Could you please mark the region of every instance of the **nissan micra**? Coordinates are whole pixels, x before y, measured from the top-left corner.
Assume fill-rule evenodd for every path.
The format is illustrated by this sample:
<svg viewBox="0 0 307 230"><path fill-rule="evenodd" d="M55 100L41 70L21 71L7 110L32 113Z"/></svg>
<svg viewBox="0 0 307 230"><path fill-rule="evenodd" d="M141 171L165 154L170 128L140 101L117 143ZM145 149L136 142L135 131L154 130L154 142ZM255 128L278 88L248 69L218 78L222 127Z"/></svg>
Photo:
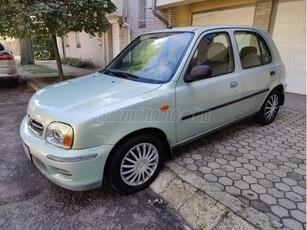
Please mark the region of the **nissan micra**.
<svg viewBox="0 0 307 230"><path fill-rule="evenodd" d="M173 149L250 116L254 116L261 125L270 124L276 116L280 106L284 104L285 76L285 68L277 49L269 34L263 30L252 27L234 26L209 26L201 27L177 28L148 33L138 37L129 45L103 70L87 76L59 83L39 90L31 99L28 105L27 113L21 124L20 133L27 156L48 179L65 188L78 191L86 190L100 186L104 177L117 189L127 193L135 192L148 186L156 177L165 159L172 156Z"/></svg>

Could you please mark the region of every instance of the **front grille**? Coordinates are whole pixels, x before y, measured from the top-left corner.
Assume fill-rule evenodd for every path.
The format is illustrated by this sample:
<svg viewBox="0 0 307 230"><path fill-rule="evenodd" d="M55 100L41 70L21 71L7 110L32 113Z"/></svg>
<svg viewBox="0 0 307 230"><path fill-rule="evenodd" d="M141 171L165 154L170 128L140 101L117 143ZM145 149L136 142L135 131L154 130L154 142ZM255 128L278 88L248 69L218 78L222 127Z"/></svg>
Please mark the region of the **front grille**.
<svg viewBox="0 0 307 230"><path fill-rule="evenodd" d="M43 134L44 127L43 126L41 123L33 119L32 120L29 116L29 123L28 121L29 126L32 130L35 133L40 136Z"/></svg>

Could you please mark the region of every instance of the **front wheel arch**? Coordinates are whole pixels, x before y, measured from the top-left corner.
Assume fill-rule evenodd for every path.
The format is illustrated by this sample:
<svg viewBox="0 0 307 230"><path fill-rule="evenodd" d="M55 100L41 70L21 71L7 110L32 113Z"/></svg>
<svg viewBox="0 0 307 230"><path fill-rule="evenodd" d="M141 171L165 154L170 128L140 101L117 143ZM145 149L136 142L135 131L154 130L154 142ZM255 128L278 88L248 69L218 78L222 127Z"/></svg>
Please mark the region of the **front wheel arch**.
<svg viewBox="0 0 307 230"><path fill-rule="evenodd" d="M170 159L173 157L173 153L169 143L166 135L162 130L155 128L147 128L139 130L138 130L131 133L127 135L118 141L113 148L109 154L106 161L104 169L103 175L106 179L110 175L108 175L110 163L111 159L114 154L118 149L121 144L125 142L130 138L137 135L146 134L150 133L151 134L162 141L163 145L164 146L166 155L163 157Z"/></svg>

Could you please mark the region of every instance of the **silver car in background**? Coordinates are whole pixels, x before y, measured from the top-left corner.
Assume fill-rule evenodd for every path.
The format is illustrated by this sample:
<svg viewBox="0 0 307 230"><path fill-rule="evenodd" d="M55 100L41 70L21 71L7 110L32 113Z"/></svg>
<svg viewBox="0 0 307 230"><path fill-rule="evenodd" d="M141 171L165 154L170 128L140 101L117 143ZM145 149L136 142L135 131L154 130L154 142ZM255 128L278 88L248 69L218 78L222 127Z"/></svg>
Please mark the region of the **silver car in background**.
<svg viewBox="0 0 307 230"><path fill-rule="evenodd" d="M16 66L15 60L13 55L10 51L6 50L4 46L0 42L0 80L12 79L14 81L18 81L18 72Z"/></svg>

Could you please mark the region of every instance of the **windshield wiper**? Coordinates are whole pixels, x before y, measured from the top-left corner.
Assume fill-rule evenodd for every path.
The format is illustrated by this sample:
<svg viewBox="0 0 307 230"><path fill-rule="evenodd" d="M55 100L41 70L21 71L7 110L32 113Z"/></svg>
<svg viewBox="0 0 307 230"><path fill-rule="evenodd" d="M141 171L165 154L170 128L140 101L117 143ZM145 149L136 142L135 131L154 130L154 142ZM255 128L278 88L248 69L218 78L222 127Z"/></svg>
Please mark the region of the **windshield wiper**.
<svg viewBox="0 0 307 230"><path fill-rule="evenodd" d="M131 79L135 80L140 78L139 77L135 75L131 74L127 72L117 71L112 71L108 69L105 69L99 72L104 73L111 76L121 77L127 79Z"/></svg>
<svg viewBox="0 0 307 230"><path fill-rule="evenodd" d="M126 72L118 71L113 71L112 72L114 75L118 76L122 77L120 76L127 78L139 79L139 77L130 73Z"/></svg>
<svg viewBox="0 0 307 230"><path fill-rule="evenodd" d="M111 76L115 76L115 74L111 71L107 69L105 69L98 72L103 73L104 73Z"/></svg>

